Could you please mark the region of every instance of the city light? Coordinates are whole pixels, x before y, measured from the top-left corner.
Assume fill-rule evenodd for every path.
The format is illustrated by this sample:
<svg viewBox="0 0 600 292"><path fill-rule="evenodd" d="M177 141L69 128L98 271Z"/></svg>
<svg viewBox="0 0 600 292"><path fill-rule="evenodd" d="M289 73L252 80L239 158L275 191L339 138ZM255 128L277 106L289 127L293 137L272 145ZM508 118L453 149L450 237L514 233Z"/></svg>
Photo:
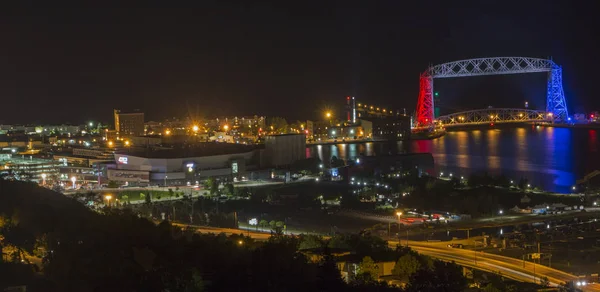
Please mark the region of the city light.
<svg viewBox="0 0 600 292"><path fill-rule="evenodd" d="M167 129L165 132L165 135L170 135L171 133L171 131Z"/></svg>
<svg viewBox="0 0 600 292"><path fill-rule="evenodd" d="M326 112L325 115L327 118L331 118L332 114L331 112Z"/></svg>
<svg viewBox="0 0 600 292"><path fill-rule="evenodd" d="M503 210L499 210L499 214L502 215L503 214Z"/></svg>
<svg viewBox="0 0 600 292"><path fill-rule="evenodd" d="M112 195L108 194L103 197L106 199L107 203L107 205L111 206L110 205L110 200L112 199Z"/></svg>
<svg viewBox="0 0 600 292"><path fill-rule="evenodd" d="M109 147L113 147L114 143L111 141L109 141L108 144Z"/></svg>
<svg viewBox="0 0 600 292"><path fill-rule="evenodd" d="M72 185L73 183L72 188L75 189L76 189L76 177L72 176L74 177L71 177Z"/></svg>
<svg viewBox="0 0 600 292"><path fill-rule="evenodd" d="M199 129L200 128L196 125L195 124L192 128L193 132L197 132Z"/></svg>
<svg viewBox="0 0 600 292"><path fill-rule="evenodd" d="M572 186L572 190L576 190L576 186Z"/></svg>
<svg viewBox="0 0 600 292"><path fill-rule="evenodd" d="M41 174L42 180L42 184L44 185L47 183L45 182L47 175L44 173Z"/></svg>
<svg viewBox="0 0 600 292"><path fill-rule="evenodd" d="M228 131L229 127L228 125L224 125L223 127L224 131Z"/></svg>
<svg viewBox="0 0 600 292"><path fill-rule="evenodd" d="M93 127L93 122L89 122L89 127Z"/></svg>
<svg viewBox="0 0 600 292"><path fill-rule="evenodd" d="M128 146L130 146L130 142L129 141L125 141L125 145Z"/></svg>
<svg viewBox="0 0 600 292"><path fill-rule="evenodd" d="M395 214L399 217L402 216L403 213L402 212L398 212Z"/></svg>

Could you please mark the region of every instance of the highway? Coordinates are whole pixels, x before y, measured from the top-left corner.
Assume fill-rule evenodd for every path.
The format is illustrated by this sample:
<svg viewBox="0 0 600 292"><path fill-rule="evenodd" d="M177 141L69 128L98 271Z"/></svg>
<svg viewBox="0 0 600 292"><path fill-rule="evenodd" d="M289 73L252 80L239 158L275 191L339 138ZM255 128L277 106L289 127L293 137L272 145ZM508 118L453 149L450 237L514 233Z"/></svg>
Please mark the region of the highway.
<svg viewBox="0 0 600 292"><path fill-rule="evenodd" d="M433 243L414 241L409 241L409 247L422 254L446 261L453 261L463 266L489 272L500 273L505 277L515 280L525 282L535 282L539 283L541 277L547 277L552 286L556 286L562 283L570 281L578 282L577 276L539 264L535 264L530 261L525 261L518 259L471 250L447 247L448 242L437 242ZM580 287L585 291L600 291L600 284L589 284L584 287ZM395 246L398 242L389 241L390 245Z"/></svg>
<svg viewBox="0 0 600 292"><path fill-rule="evenodd" d="M551 286L556 286L562 283L570 281L578 282L578 277L574 275L555 269L528 261L524 261L508 257L464 249L447 247L448 242L433 242L409 241L407 246L420 253L444 261L452 261L462 266L499 274L507 278L524 282L535 282L539 283L542 277L547 277ZM242 233L257 240L266 240L270 237L270 233L264 233L237 229L193 226L198 232L207 233L224 233L228 235ZM600 284L595 283L593 284L588 284L584 287L579 287L584 291L596 291L600 292ZM397 241L388 241L391 248L394 248L400 243ZM182 227L189 226L182 224L173 224ZM406 241L402 241L401 244L406 244Z"/></svg>

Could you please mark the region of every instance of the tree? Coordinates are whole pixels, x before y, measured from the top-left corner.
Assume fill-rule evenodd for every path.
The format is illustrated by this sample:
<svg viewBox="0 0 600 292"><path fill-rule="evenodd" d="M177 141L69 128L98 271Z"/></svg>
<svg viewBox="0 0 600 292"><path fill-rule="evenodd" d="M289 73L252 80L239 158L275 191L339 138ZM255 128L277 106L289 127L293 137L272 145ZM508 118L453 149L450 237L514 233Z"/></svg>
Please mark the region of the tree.
<svg viewBox="0 0 600 292"><path fill-rule="evenodd" d="M364 283L372 282L377 280L379 277L379 271L378 267L371 257L369 256L365 256L362 261L359 265L359 270L357 274L357 281Z"/></svg>
<svg viewBox="0 0 600 292"><path fill-rule="evenodd" d="M421 268L421 265L419 261L415 256L410 253L407 253L399 258L396 263L392 270L392 274L400 277L407 280Z"/></svg>
<svg viewBox="0 0 600 292"><path fill-rule="evenodd" d="M284 134L288 132L288 124L286 120L284 118L280 117L272 117L270 120L269 127L270 125L271 131L272 131L278 134Z"/></svg>
<svg viewBox="0 0 600 292"><path fill-rule="evenodd" d="M204 182L205 189L208 189L210 193L211 196L213 196L217 194L218 192L218 184L215 180L214 178L210 177Z"/></svg>
<svg viewBox="0 0 600 292"><path fill-rule="evenodd" d="M527 188L528 184L528 180L525 178L521 178L519 181L518 186L521 190L525 190Z"/></svg>
<svg viewBox="0 0 600 292"><path fill-rule="evenodd" d="M27 229L21 226L21 224L17 224L8 218L0 228L0 238L2 241L0 244L5 246L8 245L13 246L17 251L14 257L20 260L23 259L23 251L27 251L29 253L33 253L33 250L36 243L36 237Z"/></svg>
<svg viewBox="0 0 600 292"><path fill-rule="evenodd" d="M412 276L407 286L406 291L411 292L457 291L464 291L467 287L467 279L462 275L462 271L460 267L453 263L446 263L439 261L435 261L433 265L433 269L421 269Z"/></svg>
<svg viewBox="0 0 600 292"><path fill-rule="evenodd" d="M319 291L329 292L340 291L345 290L345 285L342 278L334 258L331 254L328 248L325 248L323 257L319 264L317 272L317 287Z"/></svg>
<svg viewBox="0 0 600 292"><path fill-rule="evenodd" d="M229 183L225 185L225 194L228 196L233 196L234 194L234 188L233 184Z"/></svg>
<svg viewBox="0 0 600 292"><path fill-rule="evenodd" d="M548 287L550 284L549 279L546 277L542 277L540 280L540 285L544 287Z"/></svg>
<svg viewBox="0 0 600 292"><path fill-rule="evenodd" d="M576 287L575 283L572 281L568 281L570 282L563 283L558 286L559 291L562 292L580 292L583 290L576 288Z"/></svg>
<svg viewBox="0 0 600 292"><path fill-rule="evenodd" d="M267 220L263 219L261 220L260 221L258 225L262 228L267 228L265 227L269 226L269 222Z"/></svg>
<svg viewBox="0 0 600 292"><path fill-rule="evenodd" d="M315 235L302 235L298 250L317 249L323 248L324 244L323 239L321 236Z"/></svg>
<svg viewBox="0 0 600 292"><path fill-rule="evenodd" d="M497 288L491 283L487 284L482 290L484 292L501 292L503 291Z"/></svg>

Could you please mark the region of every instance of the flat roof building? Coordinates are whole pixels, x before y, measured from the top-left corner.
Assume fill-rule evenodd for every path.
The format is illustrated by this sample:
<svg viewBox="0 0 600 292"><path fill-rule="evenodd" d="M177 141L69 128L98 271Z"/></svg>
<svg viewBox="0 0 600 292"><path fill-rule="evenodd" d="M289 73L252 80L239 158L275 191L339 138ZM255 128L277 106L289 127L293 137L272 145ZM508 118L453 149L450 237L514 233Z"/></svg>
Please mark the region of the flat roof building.
<svg viewBox="0 0 600 292"><path fill-rule="evenodd" d="M140 136L144 135L144 113L140 112L134 112L124 113L119 110L115 109L114 112L114 117L115 129L118 135L125 136Z"/></svg>

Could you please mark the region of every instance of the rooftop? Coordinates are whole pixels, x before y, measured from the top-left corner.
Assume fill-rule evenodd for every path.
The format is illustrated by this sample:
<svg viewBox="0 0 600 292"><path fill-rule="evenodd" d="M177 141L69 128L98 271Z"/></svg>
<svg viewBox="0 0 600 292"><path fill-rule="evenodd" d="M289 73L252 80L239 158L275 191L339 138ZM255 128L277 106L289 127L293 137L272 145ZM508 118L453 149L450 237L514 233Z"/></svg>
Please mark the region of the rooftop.
<svg viewBox="0 0 600 292"><path fill-rule="evenodd" d="M164 149L152 148L144 149L140 148L118 151L117 154L129 155L147 158L178 158L195 157L210 156L231 154L242 153L246 153L259 148L261 146L253 145L248 145L228 143L208 142L203 143L195 143L192 145L182 145L169 149Z"/></svg>

